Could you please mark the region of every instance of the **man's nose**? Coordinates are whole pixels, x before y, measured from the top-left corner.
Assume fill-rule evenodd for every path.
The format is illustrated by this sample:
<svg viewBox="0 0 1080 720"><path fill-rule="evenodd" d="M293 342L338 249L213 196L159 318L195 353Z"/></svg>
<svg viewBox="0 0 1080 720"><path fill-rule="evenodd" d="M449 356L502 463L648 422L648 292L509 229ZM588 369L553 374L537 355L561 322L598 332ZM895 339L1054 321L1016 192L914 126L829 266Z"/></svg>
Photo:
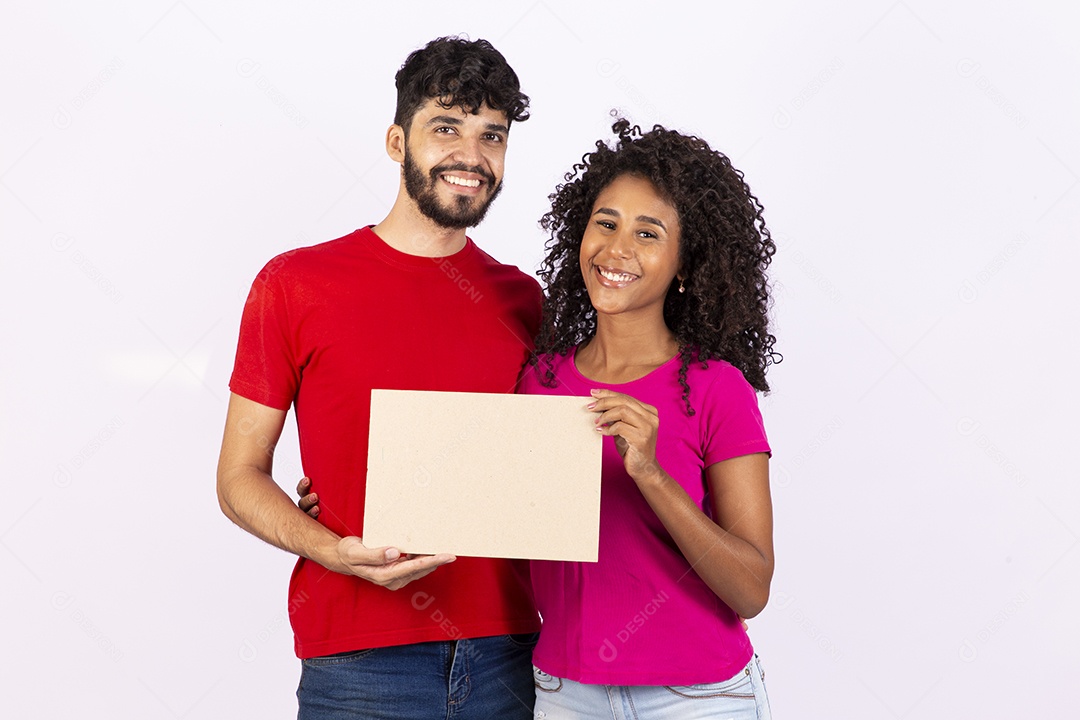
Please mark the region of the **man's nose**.
<svg viewBox="0 0 1080 720"><path fill-rule="evenodd" d="M458 162L471 166L481 165L482 157L479 138L473 137L462 137L455 146L454 159Z"/></svg>

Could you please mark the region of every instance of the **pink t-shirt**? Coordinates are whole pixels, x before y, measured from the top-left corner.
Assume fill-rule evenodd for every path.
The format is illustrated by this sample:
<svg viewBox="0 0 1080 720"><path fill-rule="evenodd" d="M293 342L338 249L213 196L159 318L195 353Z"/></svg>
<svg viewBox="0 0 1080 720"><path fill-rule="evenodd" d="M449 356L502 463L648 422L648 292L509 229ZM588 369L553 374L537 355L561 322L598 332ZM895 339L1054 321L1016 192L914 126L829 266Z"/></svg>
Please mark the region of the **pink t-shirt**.
<svg viewBox="0 0 1080 720"><path fill-rule="evenodd" d="M735 613L708 588L686 559L625 470L612 438L605 436L603 446L599 552L598 563L531 561L532 582L543 624L533 663L551 675L591 684L632 685L683 685L722 681L736 675L752 657L753 648ZM519 393L587 396L592 388L609 388L657 407L660 420L657 445L657 461L709 515L705 467L741 455L770 451L754 391L738 369L721 360L710 360L706 369L692 362L687 374L694 416L687 415L678 378L681 361L677 356L641 379L617 385L595 382L577 372L573 350L565 357L552 357L557 387L544 387L534 367L525 367Z"/></svg>

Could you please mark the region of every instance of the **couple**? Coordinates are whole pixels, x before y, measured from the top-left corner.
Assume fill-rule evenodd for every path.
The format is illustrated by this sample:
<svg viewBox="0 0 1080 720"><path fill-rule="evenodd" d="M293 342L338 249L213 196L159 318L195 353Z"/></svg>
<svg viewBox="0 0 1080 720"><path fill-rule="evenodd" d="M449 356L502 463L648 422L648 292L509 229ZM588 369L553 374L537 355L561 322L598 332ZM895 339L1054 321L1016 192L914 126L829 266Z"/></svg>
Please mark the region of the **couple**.
<svg viewBox="0 0 1080 720"><path fill-rule="evenodd" d="M510 124L528 119L528 100L504 57L487 42L442 37L410 55L397 75L398 108L386 138L387 153L402 166L398 198L384 221L331 242L292 251L271 261L256 278L244 309L218 474L218 495L223 512L243 529L300 557L290 582L289 607L301 669L299 718L386 718L768 717L762 672L739 618L755 616L766 604L773 567L767 443L755 399L773 357L765 271L774 249L757 202L735 168L702 140L659 128L643 133L620 119L613 147L601 143L567 174L541 224L552 235L540 274L547 290L515 268L499 264L466 237L500 189ZM595 564L403 555L393 548L366 548L361 541L371 388L581 395L595 414L604 445L599 562ZM316 485L298 508L271 478L272 454L290 405L295 411L305 472Z"/></svg>

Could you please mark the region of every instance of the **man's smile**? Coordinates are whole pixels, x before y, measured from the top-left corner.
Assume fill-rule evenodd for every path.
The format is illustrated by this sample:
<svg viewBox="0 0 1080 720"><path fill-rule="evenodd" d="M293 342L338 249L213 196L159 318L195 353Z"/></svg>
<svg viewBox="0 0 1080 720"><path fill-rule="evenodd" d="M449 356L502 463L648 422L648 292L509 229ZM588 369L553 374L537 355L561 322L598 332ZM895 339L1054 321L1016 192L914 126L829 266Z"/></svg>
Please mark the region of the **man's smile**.
<svg viewBox="0 0 1080 720"><path fill-rule="evenodd" d="M474 178L467 178L452 174L444 174L440 177L448 183L457 186L471 188L478 188L481 184L482 180Z"/></svg>

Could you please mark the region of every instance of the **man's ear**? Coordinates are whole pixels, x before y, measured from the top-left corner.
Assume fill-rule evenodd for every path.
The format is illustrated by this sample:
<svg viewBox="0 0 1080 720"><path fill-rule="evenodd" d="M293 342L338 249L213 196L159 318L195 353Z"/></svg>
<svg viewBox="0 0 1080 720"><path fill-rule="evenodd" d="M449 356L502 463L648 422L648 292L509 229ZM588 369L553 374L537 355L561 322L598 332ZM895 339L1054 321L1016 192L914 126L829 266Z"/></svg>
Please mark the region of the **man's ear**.
<svg viewBox="0 0 1080 720"><path fill-rule="evenodd" d="M405 151L405 136L404 129L400 126L395 124L390 126L387 131L386 138L386 149L387 153L391 159L400 164L404 163Z"/></svg>

